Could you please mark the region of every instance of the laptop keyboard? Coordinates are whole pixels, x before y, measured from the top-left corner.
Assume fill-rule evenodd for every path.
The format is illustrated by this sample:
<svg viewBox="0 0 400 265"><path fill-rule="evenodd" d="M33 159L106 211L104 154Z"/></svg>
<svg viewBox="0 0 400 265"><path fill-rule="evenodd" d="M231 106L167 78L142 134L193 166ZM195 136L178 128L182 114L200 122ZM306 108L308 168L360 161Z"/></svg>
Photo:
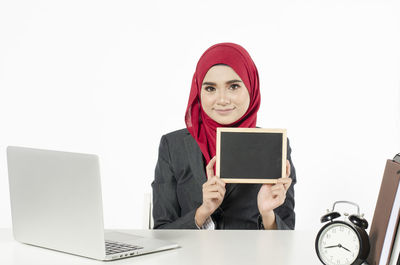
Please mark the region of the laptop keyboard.
<svg viewBox="0 0 400 265"><path fill-rule="evenodd" d="M106 255L114 254L119 253L126 252L134 250L142 249L144 247L136 246L132 245L118 242L106 240L105 242L106 250Z"/></svg>

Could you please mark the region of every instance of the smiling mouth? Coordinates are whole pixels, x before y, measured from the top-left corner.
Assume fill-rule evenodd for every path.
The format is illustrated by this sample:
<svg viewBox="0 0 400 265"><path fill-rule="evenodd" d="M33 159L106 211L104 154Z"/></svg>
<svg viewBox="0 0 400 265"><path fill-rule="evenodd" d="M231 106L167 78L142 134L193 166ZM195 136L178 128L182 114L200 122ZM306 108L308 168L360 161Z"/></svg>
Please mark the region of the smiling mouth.
<svg viewBox="0 0 400 265"><path fill-rule="evenodd" d="M226 115L231 113L235 108L231 108L229 109L214 109L218 114L222 115Z"/></svg>

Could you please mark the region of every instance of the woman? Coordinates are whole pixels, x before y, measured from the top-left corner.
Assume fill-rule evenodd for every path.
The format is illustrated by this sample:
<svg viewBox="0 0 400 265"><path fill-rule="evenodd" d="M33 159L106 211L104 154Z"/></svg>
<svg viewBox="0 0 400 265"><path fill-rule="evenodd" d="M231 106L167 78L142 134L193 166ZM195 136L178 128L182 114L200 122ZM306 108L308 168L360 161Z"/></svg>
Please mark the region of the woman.
<svg viewBox="0 0 400 265"><path fill-rule="evenodd" d="M256 67L247 51L239 45L231 43L219 43L206 50L199 60L193 78L185 119L187 128L173 132L163 136L160 143L158 160L155 171L155 178L152 184L153 192L153 206L154 228L180 229L294 229L295 224L294 201L294 192L293 185L296 181L295 172L290 156L291 152L288 140L287 160L287 177L278 179L278 184L226 184L214 174L216 147L216 127L256 127L257 112L260 105L259 79Z"/></svg>

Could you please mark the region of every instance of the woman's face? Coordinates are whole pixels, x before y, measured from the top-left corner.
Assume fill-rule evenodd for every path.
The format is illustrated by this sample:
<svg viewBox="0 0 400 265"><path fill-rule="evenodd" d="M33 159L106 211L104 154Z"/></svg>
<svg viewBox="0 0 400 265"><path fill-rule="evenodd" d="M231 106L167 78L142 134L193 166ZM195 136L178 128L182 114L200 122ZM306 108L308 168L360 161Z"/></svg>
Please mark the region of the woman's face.
<svg viewBox="0 0 400 265"><path fill-rule="evenodd" d="M215 65L209 69L203 80L201 91L201 103L203 109L208 116L218 123L224 125L233 123L242 117L246 112L249 106L250 98L248 90L241 79L232 68L226 65Z"/></svg>

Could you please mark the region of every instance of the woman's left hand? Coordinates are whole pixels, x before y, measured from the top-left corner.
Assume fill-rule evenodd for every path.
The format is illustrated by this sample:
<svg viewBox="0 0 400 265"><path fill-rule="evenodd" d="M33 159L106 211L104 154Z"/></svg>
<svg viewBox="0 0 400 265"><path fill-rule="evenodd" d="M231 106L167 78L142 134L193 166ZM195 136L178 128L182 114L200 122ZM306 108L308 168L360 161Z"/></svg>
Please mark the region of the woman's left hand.
<svg viewBox="0 0 400 265"><path fill-rule="evenodd" d="M262 217L265 229L272 228L276 226L275 221L275 215L273 210L283 204L286 198L286 193L290 186L292 182L292 178L289 178L290 174L290 164L287 159L286 168L286 177L278 179L276 184L263 184L258 193L257 199L258 207L260 213Z"/></svg>

